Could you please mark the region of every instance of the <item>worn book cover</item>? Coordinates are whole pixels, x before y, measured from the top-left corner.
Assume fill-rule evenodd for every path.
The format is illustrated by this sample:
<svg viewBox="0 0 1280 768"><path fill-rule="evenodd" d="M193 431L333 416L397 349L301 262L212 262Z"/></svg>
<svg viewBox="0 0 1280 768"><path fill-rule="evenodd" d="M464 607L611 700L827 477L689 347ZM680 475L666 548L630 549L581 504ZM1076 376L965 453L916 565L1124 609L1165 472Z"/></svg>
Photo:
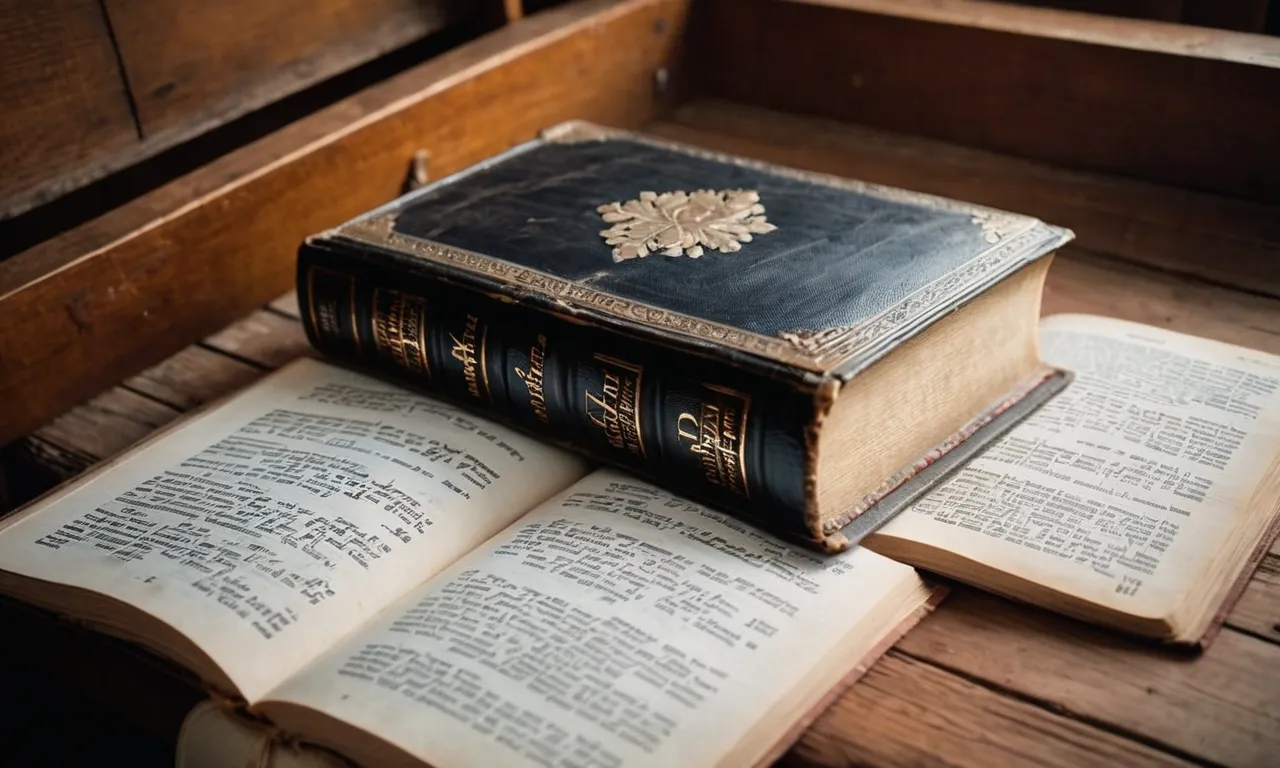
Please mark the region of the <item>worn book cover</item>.
<svg viewBox="0 0 1280 768"><path fill-rule="evenodd" d="M1072 234L1032 218L925 195L749 161L575 122L306 241L299 253L299 292L307 331L319 349L357 366L387 371L672 487L768 523L778 531L838 549L851 543L850 523L887 502L957 445L977 446L1063 383L1037 360L1034 335L1046 257Z"/></svg>

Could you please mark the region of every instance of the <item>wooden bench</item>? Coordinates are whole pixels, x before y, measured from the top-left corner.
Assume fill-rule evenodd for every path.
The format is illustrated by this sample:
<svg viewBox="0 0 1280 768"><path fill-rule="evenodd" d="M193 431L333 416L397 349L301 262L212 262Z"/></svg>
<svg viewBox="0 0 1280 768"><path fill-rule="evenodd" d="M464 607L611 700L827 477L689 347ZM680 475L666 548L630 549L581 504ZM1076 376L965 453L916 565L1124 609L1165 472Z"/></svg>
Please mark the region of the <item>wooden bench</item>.
<svg viewBox="0 0 1280 768"><path fill-rule="evenodd" d="M605 0L574 3L526 18L355 95L0 265L0 401L12 403L0 421L10 490L20 499L118 453L178 415L235 390L309 350L290 288L294 248L302 237L396 195L417 152L433 177L467 166L564 118L583 117L758 158L1020 210L1075 229L1080 238L1054 262L1043 311L1104 313L1280 354L1280 39L981 2ZM1280 545L1265 559L1213 645L1198 658L1169 652L962 587L820 717L782 762L788 765L1276 765L1280 757ZM162 744L184 713L177 697L153 700L149 735ZM71 684L90 659L49 673Z"/></svg>

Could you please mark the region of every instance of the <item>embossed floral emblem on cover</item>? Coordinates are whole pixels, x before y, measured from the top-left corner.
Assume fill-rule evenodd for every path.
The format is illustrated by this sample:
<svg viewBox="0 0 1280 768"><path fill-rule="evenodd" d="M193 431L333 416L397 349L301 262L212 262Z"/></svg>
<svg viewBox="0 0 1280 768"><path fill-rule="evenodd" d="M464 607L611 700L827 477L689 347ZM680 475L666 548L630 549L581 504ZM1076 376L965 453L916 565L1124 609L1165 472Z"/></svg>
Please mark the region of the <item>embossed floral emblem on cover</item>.
<svg viewBox="0 0 1280 768"><path fill-rule="evenodd" d="M757 191L740 189L727 191L697 190L691 193L676 191L662 193L642 192L638 199L621 203L615 202L596 208L605 222L614 225L600 232L607 244L614 246L613 259L617 262L644 257L651 253L660 253L665 256L699 258L706 248L725 253L736 252L755 235L772 232L777 228L768 222Z"/></svg>

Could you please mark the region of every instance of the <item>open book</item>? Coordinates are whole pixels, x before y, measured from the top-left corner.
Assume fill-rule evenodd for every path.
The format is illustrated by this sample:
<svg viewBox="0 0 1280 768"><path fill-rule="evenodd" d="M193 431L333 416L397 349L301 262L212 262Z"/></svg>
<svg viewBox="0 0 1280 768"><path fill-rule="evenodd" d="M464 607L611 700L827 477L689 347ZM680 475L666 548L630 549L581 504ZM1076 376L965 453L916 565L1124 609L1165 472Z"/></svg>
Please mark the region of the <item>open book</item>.
<svg viewBox="0 0 1280 768"><path fill-rule="evenodd" d="M571 455L427 398L325 363L301 361L28 508L0 531L0 592L134 641L196 673L219 695L239 700L284 731L369 765L545 764L563 757L582 764L742 765L773 757L839 684L869 663L931 599L911 564L1100 623L1165 640L1196 643L1211 629L1280 518L1280 358L1119 321L1063 315L1042 322L1043 356L1077 374L1070 387L858 547L834 557L804 551L611 469L592 471Z"/></svg>
<svg viewBox="0 0 1280 768"><path fill-rule="evenodd" d="M1169 642L1195 644L1207 642L1275 536L1280 514L1280 357L1132 323L1087 316L1048 317L1040 325L1043 357L1076 373L1073 384L914 505L862 543L879 553L962 581L1096 623Z"/></svg>
<svg viewBox="0 0 1280 768"><path fill-rule="evenodd" d="M862 549L831 558L788 544L613 470L593 471L574 456L449 406L326 363L304 359L148 442L104 468L22 511L0 531L0 592L144 646L200 677L216 698L238 700L285 732L367 765L683 765L746 765L772 758L843 681L857 675L923 611L934 593L911 568Z"/></svg>

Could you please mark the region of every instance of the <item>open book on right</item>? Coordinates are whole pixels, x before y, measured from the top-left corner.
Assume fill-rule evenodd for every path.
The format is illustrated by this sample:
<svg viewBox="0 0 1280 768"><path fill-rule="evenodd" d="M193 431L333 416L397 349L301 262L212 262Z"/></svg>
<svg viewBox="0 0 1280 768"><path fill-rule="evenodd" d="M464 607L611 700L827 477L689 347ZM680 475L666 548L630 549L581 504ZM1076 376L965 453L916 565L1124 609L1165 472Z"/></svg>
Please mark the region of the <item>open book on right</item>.
<svg viewBox="0 0 1280 768"><path fill-rule="evenodd" d="M1082 315L1058 315L1041 321L1043 359L1073 371L1077 379L1063 392L862 543L879 554L995 592L1130 633L1179 644L1206 645L1275 537L1280 515L1280 357L1129 322Z"/></svg>

